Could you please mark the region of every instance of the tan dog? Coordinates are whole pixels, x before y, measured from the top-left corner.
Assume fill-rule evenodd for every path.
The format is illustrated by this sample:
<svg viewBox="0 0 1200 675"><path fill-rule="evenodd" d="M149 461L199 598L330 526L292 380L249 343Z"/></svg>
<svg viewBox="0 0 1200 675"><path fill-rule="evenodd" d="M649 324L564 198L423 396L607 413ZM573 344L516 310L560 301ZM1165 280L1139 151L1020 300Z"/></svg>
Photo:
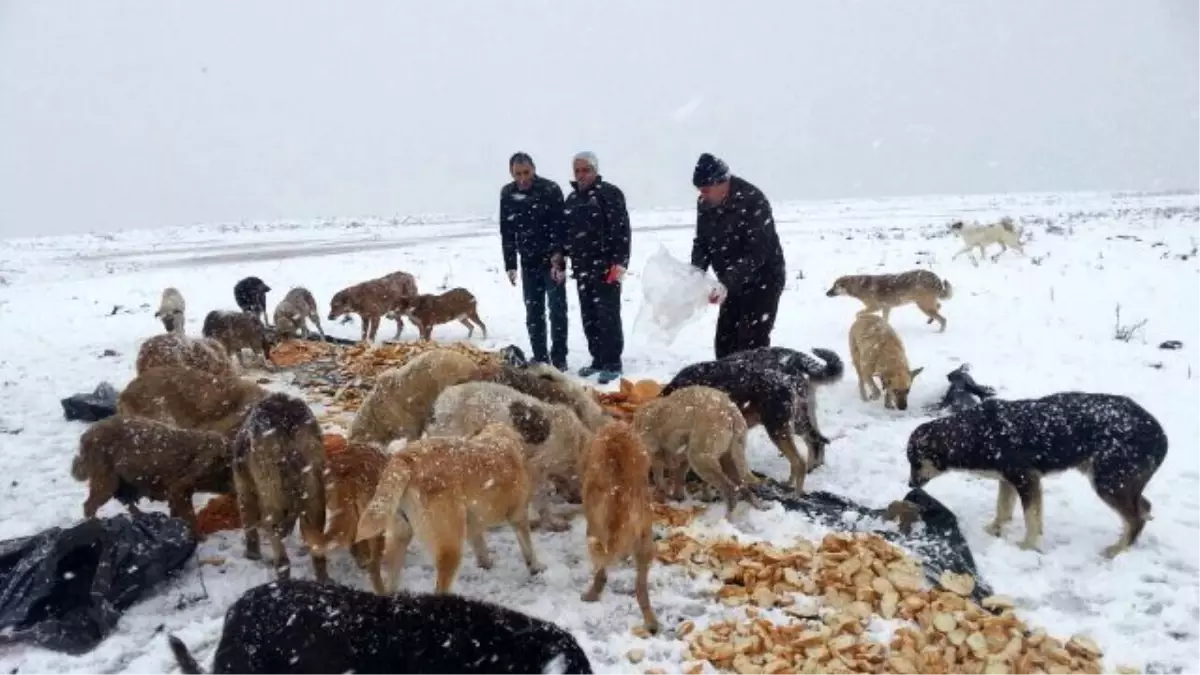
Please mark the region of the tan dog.
<svg viewBox="0 0 1200 675"><path fill-rule="evenodd" d="M852 362L857 372L860 397L865 401L879 398L880 392L873 378L879 375L884 391L884 406L889 409L907 410L908 395L914 379L924 368L910 370L903 343L898 335L883 318L877 315L859 312L849 331L849 345Z"/></svg>
<svg viewBox="0 0 1200 675"><path fill-rule="evenodd" d="M682 500L684 484L689 465L707 484L721 491L727 506L726 518L732 517L739 494L757 508L766 508L744 484L753 478L747 469L745 454L747 424L736 404L724 392L705 386L687 386L644 404L634 415L633 426L651 453L656 487L665 494L667 490L663 469L670 469L674 477L673 497Z"/></svg>
<svg viewBox="0 0 1200 675"><path fill-rule="evenodd" d="M274 332L266 328L256 316L240 311L214 310L206 315L202 329L202 335L206 338L215 339L223 345L231 358L236 360L244 368L248 366L243 354L243 349L248 349L256 357L255 364L267 369L271 367L269 363L270 353L276 341Z"/></svg>
<svg viewBox="0 0 1200 675"><path fill-rule="evenodd" d="M949 281L943 280L928 270L919 269L897 274L841 276L826 293L826 297L850 296L860 300L865 306L859 313L868 313L882 310L883 319L888 321L890 309L914 302L928 318L927 324L939 321L939 332L944 332L947 321L939 312L941 305L939 300L951 299L954 291Z"/></svg>
<svg viewBox="0 0 1200 675"><path fill-rule="evenodd" d="M362 341L374 341L382 317L391 312L399 312L408 307L416 293L416 283L412 276L403 272L396 272L380 278L362 282L338 291L331 300L331 310L327 319L333 321L344 315L355 313L359 315L362 323ZM402 327L398 319L397 336Z"/></svg>
<svg viewBox="0 0 1200 675"><path fill-rule="evenodd" d="M276 307L274 311L274 320L276 332L279 337L290 337L301 334L307 339L311 334L306 322L311 321L315 326L321 338L326 339L319 318L318 307L314 297L308 289L301 287L297 287L289 290L282 300Z"/></svg>
<svg viewBox="0 0 1200 675"><path fill-rule="evenodd" d="M252 405L267 396L268 392L259 385L232 375L215 375L191 368L172 366L162 366L147 369L132 380L119 395L116 413L153 419L186 429L200 429L216 431L230 437L237 432Z"/></svg>
<svg viewBox="0 0 1200 675"><path fill-rule="evenodd" d="M584 602L594 602L598 600L607 582L607 568L632 553L636 567L635 595L648 632L657 633L659 624L650 603L648 589L648 572L654 558L653 515L650 506L650 491L647 479L650 463L649 453L631 426L625 422L612 421L598 431L581 459L582 493L587 529L587 545L594 571L591 587L581 596Z"/></svg>
<svg viewBox="0 0 1200 675"><path fill-rule="evenodd" d="M331 548L348 546L359 568L368 570L374 593L385 595L380 569L384 538L376 537L360 542L356 541L357 526L361 515L373 497L381 474L388 461L388 456L381 444L349 442L343 451L327 455L325 483L327 504L331 513L326 532L326 543Z"/></svg>
<svg viewBox="0 0 1200 675"><path fill-rule="evenodd" d="M468 328L468 339L472 338L475 324L481 328L485 340L487 336L487 328L478 316L475 296L464 288L455 288L438 295L425 294L416 296L407 307L404 313L412 320L420 333L420 340L431 340L433 327L457 320Z"/></svg>
<svg viewBox="0 0 1200 675"><path fill-rule="evenodd" d="M502 384L546 403L570 406L589 430L596 431L613 418L605 412L592 391L582 386L570 376L547 364L533 364L526 367L518 367L506 364L495 364L480 368L474 380L493 382Z"/></svg>
<svg viewBox="0 0 1200 675"><path fill-rule="evenodd" d="M456 351L438 349L425 352L411 359L401 367L389 369L377 377L375 385L358 410L350 427L349 440L386 444L399 438L418 440L423 433L435 401L446 388L473 379L478 368L470 358Z"/></svg>
<svg viewBox="0 0 1200 675"><path fill-rule="evenodd" d="M165 333L150 337L140 345L136 361L136 372L140 374L151 368L162 366L175 366L192 368L216 375L227 376L236 376L236 368L223 344L212 338L192 339L180 333Z"/></svg>
<svg viewBox="0 0 1200 675"><path fill-rule="evenodd" d="M321 582L328 579L324 536L326 513L324 482L325 457L321 428L305 401L282 393L274 393L255 405L235 439L233 447L233 477L245 540L245 556L252 560L261 559L258 527L265 529L273 551L277 579L290 579L290 562L282 542L299 520L301 536L310 550L316 579Z"/></svg>
<svg viewBox="0 0 1200 675"><path fill-rule="evenodd" d="M486 530L507 521L513 527L529 573L536 574L545 568L537 559L532 545L528 510L533 487L525 463L522 439L511 427L493 423L469 438L428 438L416 441L391 457L382 474L374 496L359 521L355 540L362 541L384 535L385 593L394 593L404 566L408 546L415 533L433 557L437 571L436 593L449 593L461 562L463 540L468 539L481 569L490 569L492 562L483 536Z"/></svg>

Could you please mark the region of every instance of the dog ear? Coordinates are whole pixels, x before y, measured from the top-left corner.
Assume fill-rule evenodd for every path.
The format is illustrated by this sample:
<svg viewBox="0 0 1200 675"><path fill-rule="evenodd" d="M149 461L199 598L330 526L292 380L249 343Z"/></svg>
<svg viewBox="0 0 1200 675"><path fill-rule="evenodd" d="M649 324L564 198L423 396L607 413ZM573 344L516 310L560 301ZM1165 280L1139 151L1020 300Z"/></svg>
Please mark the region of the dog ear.
<svg viewBox="0 0 1200 675"><path fill-rule="evenodd" d="M921 373L924 369L924 367L920 367L910 371L910 379L914 378Z"/></svg>
<svg viewBox="0 0 1200 675"><path fill-rule="evenodd" d="M522 437L524 442L534 445L538 445L547 441L551 431L551 423L549 419L543 412L532 406L521 401L513 401L509 406L509 413L513 426Z"/></svg>

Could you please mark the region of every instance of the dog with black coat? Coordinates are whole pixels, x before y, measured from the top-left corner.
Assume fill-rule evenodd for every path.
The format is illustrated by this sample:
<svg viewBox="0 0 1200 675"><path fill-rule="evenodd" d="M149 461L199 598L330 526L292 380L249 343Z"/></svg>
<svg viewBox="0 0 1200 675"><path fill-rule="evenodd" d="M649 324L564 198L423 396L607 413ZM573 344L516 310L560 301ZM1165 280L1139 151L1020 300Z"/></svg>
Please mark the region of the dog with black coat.
<svg viewBox="0 0 1200 675"><path fill-rule="evenodd" d="M237 306L244 312L261 319L264 326L270 326L267 315L267 306L266 295L271 289L263 280L255 276L251 276L242 279L234 285L234 295Z"/></svg>
<svg viewBox="0 0 1200 675"><path fill-rule="evenodd" d="M556 625L501 606L448 594L382 596L342 586L303 580L280 580L249 589L227 610L222 634L216 649L213 667L214 673L593 673L590 661L572 635ZM182 641L169 634L170 647L183 673L194 674L203 672Z"/></svg>
<svg viewBox="0 0 1200 675"><path fill-rule="evenodd" d="M1019 496L1025 519L1026 536L1019 546L1024 549L1039 549L1044 535L1042 477L1074 468L1088 475L1096 494L1122 517L1124 528L1119 540L1102 551L1110 559L1135 543L1151 514L1151 504L1142 493L1165 458L1169 442L1161 425L1150 413L1126 396L1066 391L1036 399L1008 400L990 399L961 412L920 424L909 437L907 452L910 468L910 487L921 487L935 477L949 471L966 471L999 478L995 520L984 529L998 537L1004 524L1011 520L1016 500Z"/></svg>
<svg viewBox="0 0 1200 675"><path fill-rule="evenodd" d="M939 403L933 406L933 410L941 410L949 408L950 412L960 412L996 395L995 389L989 386L978 384L970 374L970 365L965 363L946 375L950 384L947 391Z"/></svg>
<svg viewBox="0 0 1200 675"><path fill-rule="evenodd" d="M797 401L793 379L778 370L764 368L735 360L717 360L693 364L680 371L661 391L661 396L667 396L677 389L697 385L710 387L726 393L743 413L748 429L762 424L772 441L791 466L789 482L798 495L803 493L803 485L808 469L808 464L818 465L822 462L825 448L829 441L818 432L806 411L806 402ZM806 463L795 445L794 435L803 436L811 461Z"/></svg>

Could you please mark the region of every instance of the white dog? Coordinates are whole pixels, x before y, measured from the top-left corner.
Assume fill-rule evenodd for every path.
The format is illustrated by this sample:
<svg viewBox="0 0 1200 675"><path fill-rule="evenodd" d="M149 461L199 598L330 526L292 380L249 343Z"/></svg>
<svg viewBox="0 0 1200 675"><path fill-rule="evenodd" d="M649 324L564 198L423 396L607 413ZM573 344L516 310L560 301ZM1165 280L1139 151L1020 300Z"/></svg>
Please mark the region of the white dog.
<svg viewBox="0 0 1200 675"><path fill-rule="evenodd" d="M160 302L160 307L154 316L160 320L167 332L184 335L184 329L186 305L182 295L175 287L169 287L163 290Z"/></svg>
<svg viewBox="0 0 1200 675"><path fill-rule="evenodd" d="M986 247L992 244L999 244L1002 250L991 259L995 262L1010 247L1023 256L1025 255L1020 242L1022 228L1014 223L1010 217L1004 217L999 222L981 226L977 221L969 224L959 221L950 224L950 230L958 233L964 243L964 247L951 258L953 260L963 253L967 253L973 264L978 265L978 261L970 253L971 249L978 248L982 257L986 256Z"/></svg>

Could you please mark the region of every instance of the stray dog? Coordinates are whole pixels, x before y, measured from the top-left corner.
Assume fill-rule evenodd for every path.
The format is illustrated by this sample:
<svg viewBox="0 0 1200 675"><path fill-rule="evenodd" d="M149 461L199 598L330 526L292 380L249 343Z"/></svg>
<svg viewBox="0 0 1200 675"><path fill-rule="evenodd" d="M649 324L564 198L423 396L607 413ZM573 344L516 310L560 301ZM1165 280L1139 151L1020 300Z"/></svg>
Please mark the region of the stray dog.
<svg viewBox="0 0 1200 675"><path fill-rule="evenodd" d="M970 471L1000 478L995 521L984 529L996 537L1012 517L1015 499L1019 496L1024 511L1026 536L1019 546L1024 549L1040 549L1043 532L1043 476L1075 468L1088 475L1096 494L1120 515L1125 525L1119 540L1102 551L1110 559L1136 542L1152 510L1142 491L1164 460L1168 449L1168 439L1161 425L1150 413L1126 396L1066 391L1036 399L1011 400L990 399L964 411L921 424L911 433L907 448L911 487L919 487L946 471Z"/></svg>
<svg viewBox="0 0 1200 675"><path fill-rule="evenodd" d="M399 275L407 273L398 272L383 278L373 279L350 286L335 293L331 300L331 309L327 318L331 321L352 313L359 315L362 325L362 341L374 341L382 318L391 312L394 318L411 304L412 294L408 293L409 287ZM397 337L403 327L397 317ZM414 281L411 288L415 288Z"/></svg>
<svg viewBox="0 0 1200 675"><path fill-rule="evenodd" d="M225 376L236 376L234 364L223 344L212 338L192 339L181 333L170 332L153 336L147 339L140 345L136 361L136 372L140 374L151 368L162 366L176 366L192 368L216 375Z"/></svg>
<svg viewBox="0 0 1200 675"><path fill-rule="evenodd" d="M950 385L940 402L934 406L933 410L940 410L948 408L953 412L959 412L975 405L982 401L995 396L995 390L991 387L977 384L969 373L970 365L965 363L946 375Z"/></svg>
<svg viewBox="0 0 1200 675"><path fill-rule="evenodd" d="M584 602L596 602L607 584L607 568L625 556L632 554L636 565L635 595L648 632L657 633L660 626L650 603L648 589L648 573L656 552L653 534L653 521L647 477L651 462L646 448L632 427L624 422L612 421L598 431L581 459L582 498L587 526L587 545L594 571L591 587L581 597Z"/></svg>
<svg viewBox="0 0 1200 675"><path fill-rule="evenodd" d="M277 579L290 577L290 562L282 541L300 521L301 536L310 549L316 580L324 581L328 579L324 536L326 509L323 478L325 461L321 428L305 401L282 393L273 393L255 405L233 442L233 476L245 541L245 556L253 561L261 559L258 527L265 528L273 551Z"/></svg>
<svg viewBox="0 0 1200 675"><path fill-rule="evenodd" d="M380 572L383 538L379 536L363 542L356 542L357 525L361 514L373 497L380 476L389 458L380 443L349 442L343 451L327 455L325 485L327 504L331 513L325 537L329 548L348 546L359 568L367 570L375 593L381 595L385 593Z"/></svg>
<svg viewBox="0 0 1200 675"><path fill-rule="evenodd" d="M992 258L993 263L1010 247L1023 256L1026 255L1019 240L1023 229L1014 223L1010 217L1004 217L999 222L981 226L977 221L968 224L958 220L949 226L950 231L959 234L965 246L953 256L951 261L966 252L972 263L977 266L978 262L970 252L977 247L980 253L980 257L986 257L986 247L991 244L999 244L1002 250Z"/></svg>
<svg viewBox="0 0 1200 675"><path fill-rule="evenodd" d="M277 341L273 331L267 329L258 318L247 313L221 310L213 310L206 315L202 330L202 336L219 341L225 348L230 357L236 359L241 367L246 368L247 364L242 349L249 349L257 359L258 364L265 369L270 369L269 360L271 350Z"/></svg>
<svg viewBox="0 0 1200 675"><path fill-rule="evenodd" d="M306 340L311 334L306 321L313 322L322 340L326 340L320 321L317 303L310 291L302 287L297 287L289 290L282 300L276 307L274 311L274 318L277 335L281 337L289 337L301 333Z"/></svg>
<svg viewBox="0 0 1200 675"><path fill-rule="evenodd" d="M903 343L897 334L883 318L873 314L859 313L849 331L849 343L852 362L856 370L860 396L863 401L879 399L881 393L874 379L877 374L882 382L885 409L907 410L908 397L914 378L923 371L923 367L910 371Z"/></svg>
<svg viewBox="0 0 1200 675"><path fill-rule="evenodd" d="M199 530L192 502L194 492L230 494L233 490L230 446L226 438L216 432L184 429L146 418L116 415L94 423L81 435L78 453L72 462L71 473L75 480L89 482L89 493L83 505L84 517L92 520L100 507L115 496L133 515L138 513L137 502L143 497L168 503L171 516L184 519L195 534Z"/></svg>
<svg viewBox="0 0 1200 675"><path fill-rule="evenodd" d="M253 404L266 397L268 392L256 383L231 375L216 375L192 368L173 366L161 366L148 369L136 376L121 392L117 400L117 414L150 418L185 429L200 429L216 431L231 439L237 432Z"/></svg>
<svg viewBox="0 0 1200 675"><path fill-rule="evenodd" d="M375 384L355 415L347 440L388 443L400 437L412 441L419 439L423 434L435 402L441 393L449 387L469 381L475 377L479 367L469 358L458 352L447 349L435 349L417 355L400 367L387 370L377 376Z"/></svg>
<svg viewBox="0 0 1200 675"><path fill-rule="evenodd" d="M546 403L570 406L587 428L593 431L598 430L612 419L598 402L592 393L566 374L548 364L536 364L524 367L503 365L484 367L478 370L475 380L502 384Z"/></svg>
<svg viewBox="0 0 1200 675"><path fill-rule="evenodd" d="M536 558L531 539L529 509L533 488L525 459L522 440L516 431L505 424L491 424L469 438L428 438L410 443L403 451L392 455L382 473L374 495L358 522L356 542L384 535L385 591L390 594L396 589L405 561L408 546L415 533L434 559L437 572L436 593L449 593L461 563L463 539L469 540L479 566L489 570L493 564L484 539L485 530L507 521L513 528L529 573L534 576L546 568Z"/></svg>
<svg viewBox="0 0 1200 675"><path fill-rule="evenodd" d="M732 518L739 495L757 508L765 508L745 483L753 478L747 467L745 453L747 424L736 404L722 391L706 386L688 386L673 391L670 395L652 400L640 407L633 417L633 425L649 450L653 467L656 487L663 493L667 493L664 469L670 469L674 479L673 498L682 500L688 464L709 485L720 490L727 505L726 518Z"/></svg>
<svg viewBox="0 0 1200 675"><path fill-rule="evenodd" d="M186 304L180 291L173 287L169 287L163 290L159 307L154 316L159 319L168 333L185 334L185 316Z"/></svg>
<svg viewBox="0 0 1200 675"><path fill-rule="evenodd" d="M265 326L269 326L267 315L267 306L266 295L272 289L262 280L254 275L243 279L236 283L234 289L234 296L237 306L244 312L260 320Z"/></svg>
<svg viewBox="0 0 1200 675"><path fill-rule="evenodd" d="M795 444L793 434L803 435L812 462L823 454L827 441L812 425L807 414L798 414L793 380L777 370L760 368L736 361L717 360L693 364L680 371L661 391L663 398L682 388L697 385L707 386L725 392L741 411L748 428L762 424L771 440L790 464L791 470L789 481L797 495L803 494L803 485L808 469Z"/></svg>
<svg viewBox="0 0 1200 675"><path fill-rule="evenodd" d="M593 673L588 657L569 632L553 624L497 605L452 595L414 595L380 596L334 584L321 584L305 580L275 581L246 590L227 610L221 637L215 649L214 673L456 673L473 674L508 673ZM197 674L203 672L182 641L169 634L169 644L183 674Z"/></svg>
<svg viewBox="0 0 1200 675"><path fill-rule="evenodd" d="M436 326L457 320L468 328L468 340L472 337L476 324L481 328L484 340L487 338L487 328L478 316L475 297L466 288L455 288L438 295L422 294L413 298L404 312L417 327L421 340L431 340L432 330Z"/></svg>
<svg viewBox="0 0 1200 675"><path fill-rule="evenodd" d="M952 299L953 289L949 281L941 279L934 273L927 270L919 269L897 274L840 276L826 293L826 297L849 296L860 300L865 306L859 313L870 313L881 309L884 320L888 320L891 309L913 302L928 317L927 324L939 321L939 332L944 332L947 321L939 312L942 304L938 301Z"/></svg>

